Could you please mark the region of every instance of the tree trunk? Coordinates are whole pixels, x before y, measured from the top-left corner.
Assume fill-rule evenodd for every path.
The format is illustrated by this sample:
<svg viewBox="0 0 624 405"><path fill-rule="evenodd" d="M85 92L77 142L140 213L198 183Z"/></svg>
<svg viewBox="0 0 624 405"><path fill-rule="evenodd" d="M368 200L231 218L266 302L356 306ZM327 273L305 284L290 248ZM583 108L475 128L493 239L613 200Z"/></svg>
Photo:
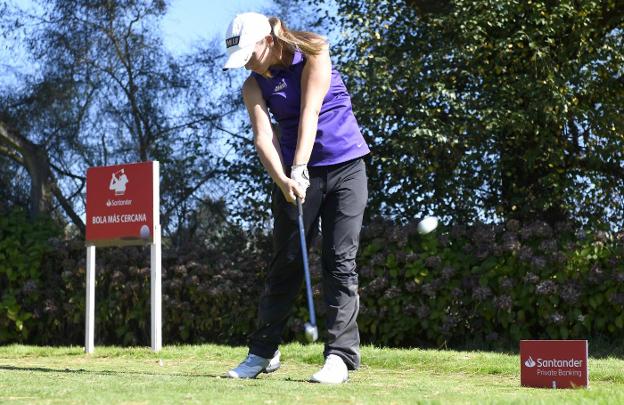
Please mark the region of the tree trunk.
<svg viewBox="0 0 624 405"><path fill-rule="evenodd" d="M43 147L32 142L24 137L4 122L0 120L0 152L26 168L31 178L30 207L29 211L32 219L42 215L50 215L52 210L52 196L54 195L72 221L84 235L85 227L83 222L73 209L70 202L62 195L53 175L48 155Z"/></svg>
<svg viewBox="0 0 624 405"><path fill-rule="evenodd" d="M51 171L47 154L39 145L27 142L20 151L23 157L24 165L29 173L31 178L30 203L30 214L31 218L35 218L43 214L49 214L52 208L51 177Z"/></svg>

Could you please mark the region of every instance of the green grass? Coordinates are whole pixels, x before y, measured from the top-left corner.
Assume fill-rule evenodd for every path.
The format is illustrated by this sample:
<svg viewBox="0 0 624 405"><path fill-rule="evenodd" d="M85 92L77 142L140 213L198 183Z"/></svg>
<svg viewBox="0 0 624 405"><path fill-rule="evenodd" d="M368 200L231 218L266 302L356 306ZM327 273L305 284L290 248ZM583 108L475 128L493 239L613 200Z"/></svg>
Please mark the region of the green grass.
<svg viewBox="0 0 624 405"><path fill-rule="evenodd" d="M231 380L220 377L227 369L237 364L246 354L246 348L211 345L191 346L167 346L159 353L153 353L147 348L96 347L95 354L85 355L80 347L60 348L21 346L17 345L0 347L0 403L163 403L318 404L339 404L489 403L624 403L624 360L613 358L590 359L590 388L573 390L529 389L519 386L519 359L517 354L423 350L403 350L366 347L362 349L363 364L360 370L351 373L349 383L337 386L311 384L306 381L322 364L322 346L318 344L306 346L290 344L282 347L282 368L273 374L260 376L257 380Z"/></svg>

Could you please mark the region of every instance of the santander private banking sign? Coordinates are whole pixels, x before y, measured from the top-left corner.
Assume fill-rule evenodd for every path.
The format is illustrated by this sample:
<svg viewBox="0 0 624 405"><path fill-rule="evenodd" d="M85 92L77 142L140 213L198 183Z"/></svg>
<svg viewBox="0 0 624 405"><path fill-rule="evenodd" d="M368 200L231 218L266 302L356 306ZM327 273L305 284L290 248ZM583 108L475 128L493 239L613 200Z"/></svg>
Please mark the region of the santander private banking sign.
<svg viewBox="0 0 624 405"><path fill-rule="evenodd" d="M86 239L88 245L103 246L144 244L153 242L154 227L159 224L159 177L158 162L143 162L137 163L88 168L87 175Z"/></svg>
<svg viewBox="0 0 624 405"><path fill-rule="evenodd" d="M521 385L533 387L564 388L587 387L589 383L588 364L588 340L521 340L520 345L521 377Z"/></svg>

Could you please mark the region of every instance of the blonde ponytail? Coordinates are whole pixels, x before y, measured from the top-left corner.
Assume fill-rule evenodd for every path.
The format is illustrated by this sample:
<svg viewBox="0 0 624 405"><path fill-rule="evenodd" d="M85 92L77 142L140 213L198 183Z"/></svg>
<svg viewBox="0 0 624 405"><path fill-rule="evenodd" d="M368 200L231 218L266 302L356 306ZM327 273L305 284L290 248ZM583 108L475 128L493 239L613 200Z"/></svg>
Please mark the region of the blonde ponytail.
<svg viewBox="0 0 624 405"><path fill-rule="evenodd" d="M305 31L292 31L287 28L284 22L277 17L270 17L269 19L272 29L272 35L276 43L282 48L292 53L298 48L306 55L318 55L327 44L326 38L314 33Z"/></svg>

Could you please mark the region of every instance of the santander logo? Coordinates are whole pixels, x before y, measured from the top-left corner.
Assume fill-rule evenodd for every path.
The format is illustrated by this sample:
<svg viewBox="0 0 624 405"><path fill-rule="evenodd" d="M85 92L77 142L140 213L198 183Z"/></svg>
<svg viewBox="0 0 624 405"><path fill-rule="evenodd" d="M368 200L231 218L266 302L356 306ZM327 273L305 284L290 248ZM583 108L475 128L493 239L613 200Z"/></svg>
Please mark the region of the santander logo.
<svg viewBox="0 0 624 405"><path fill-rule="evenodd" d="M556 367L560 367L581 368L583 365L583 360L571 359L546 359L538 358L537 362L533 360L531 356L530 356L524 363L527 368L532 368L536 366L541 367L551 368Z"/></svg>

